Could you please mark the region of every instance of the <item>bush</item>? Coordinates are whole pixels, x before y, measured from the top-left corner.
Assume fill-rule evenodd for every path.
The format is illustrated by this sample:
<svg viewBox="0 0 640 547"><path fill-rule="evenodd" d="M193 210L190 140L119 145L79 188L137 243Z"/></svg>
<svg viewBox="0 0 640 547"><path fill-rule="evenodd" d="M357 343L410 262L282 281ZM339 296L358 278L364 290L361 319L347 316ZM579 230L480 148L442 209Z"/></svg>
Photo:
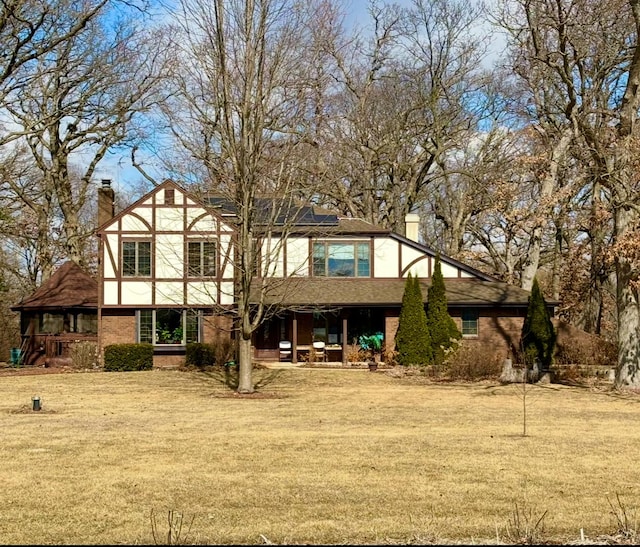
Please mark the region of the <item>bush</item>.
<svg viewBox="0 0 640 547"><path fill-rule="evenodd" d="M73 368L81 370L95 368L97 367L98 357L97 343L86 341L79 341L70 345L69 350L71 361Z"/></svg>
<svg viewBox="0 0 640 547"><path fill-rule="evenodd" d="M114 344L105 347L104 368L105 371L125 371L148 370L152 369L153 365L153 345L148 343L142 343L140 344Z"/></svg>
<svg viewBox="0 0 640 547"><path fill-rule="evenodd" d="M426 320L430 337L433 356L435 365L439 365L443 363L450 348L454 347L457 342L462 336L454 321L448 312L447 305L446 292L439 255L437 255L431 280L431 284L428 290L427 297L427 301Z"/></svg>
<svg viewBox="0 0 640 547"><path fill-rule="evenodd" d="M413 277L409 272L405 285L400 314L398 328L395 339L397 354L397 362L401 365L408 365L419 366L431 363L433 358L433 354L425 309L418 277Z"/></svg>
<svg viewBox="0 0 640 547"><path fill-rule="evenodd" d="M199 368L203 368L214 365L216 362L216 349L213 344L201 343L190 343L186 345L185 365L190 366L194 366Z"/></svg>
<svg viewBox="0 0 640 547"><path fill-rule="evenodd" d="M542 370L549 370L552 363L556 340L556 335L555 330L550 318L550 314L536 278L534 278L526 315L522 328L521 339L521 343L524 353L524 358L528 364L532 364L538 359Z"/></svg>
<svg viewBox="0 0 640 547"><path fill-rule="evenodd" d="M502 372L502 364L499 359L491 349L471 344L467 345L462 341L457 349L450 354L447 358L444 366L445 370L443 374L450 380L455 380L476 381L483 380L498 379Z"/></svg>
<svg viewBox="0 0 640 547"><path fill-rule="evenodd" d="M232 361L237 362L238 360L236 356L235 346L235 342L230 339L222 338L214 345L215 349L214 352L215 358L215 362L221 364L225 364Z"/></svg>

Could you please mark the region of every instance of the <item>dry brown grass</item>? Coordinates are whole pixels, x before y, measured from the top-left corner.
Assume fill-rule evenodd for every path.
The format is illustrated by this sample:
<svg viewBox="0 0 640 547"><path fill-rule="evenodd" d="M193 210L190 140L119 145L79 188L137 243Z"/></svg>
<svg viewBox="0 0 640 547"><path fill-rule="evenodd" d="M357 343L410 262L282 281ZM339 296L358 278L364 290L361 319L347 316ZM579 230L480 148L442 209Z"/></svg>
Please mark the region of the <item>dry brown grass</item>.
<svg viewBox="0 0 640 547"><path fill-rule="evenodd" d="M616 532L620 521L609 502L621 499L631 523L640 504L640 426L640 399L636 396L564 386L534 386L528 395L529 436L522 437L522 402L516 387L488 384L432 384L365 370L258 370L263 398L234 397L217 373L162 371L118 373L82 373L0 378L0 544L83 544L154 543L150 516L154 513L160 542L167 536L167 512L193 522L186 543L399 543L460 542L491 543L517 541L515 509L534 522L547 511L536 540L569 542L579 539L581 527L586 539ZM29 411L32 395L42 398L42 412Z"/></svg>

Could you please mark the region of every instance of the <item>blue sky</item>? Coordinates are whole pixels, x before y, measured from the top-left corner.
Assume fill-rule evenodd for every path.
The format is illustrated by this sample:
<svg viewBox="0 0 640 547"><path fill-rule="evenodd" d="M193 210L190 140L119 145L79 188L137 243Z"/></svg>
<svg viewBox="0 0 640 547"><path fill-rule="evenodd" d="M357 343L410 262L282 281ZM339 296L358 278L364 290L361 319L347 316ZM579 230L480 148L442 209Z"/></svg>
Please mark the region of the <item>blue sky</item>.
<svg viewBox="0 0 640 547"><path fill-rule="evenodd" d="M98 168L94 177L96 184L99 184L101 179L106 178L111 179L115 190L127 190L143 179L142 175L131 165L130 151L124 150L109 155L102 161ZM368 12L369 0L343 0L346 13L345 24L348 26L354 25L361 26L369 24L369 16ZM411 0L402 0L390 1L380 0L380 4L389 3L395 3L401 6L409 6L414 2ZM501 48L500 41L496 40L491 49L498 52Z"/></svg>

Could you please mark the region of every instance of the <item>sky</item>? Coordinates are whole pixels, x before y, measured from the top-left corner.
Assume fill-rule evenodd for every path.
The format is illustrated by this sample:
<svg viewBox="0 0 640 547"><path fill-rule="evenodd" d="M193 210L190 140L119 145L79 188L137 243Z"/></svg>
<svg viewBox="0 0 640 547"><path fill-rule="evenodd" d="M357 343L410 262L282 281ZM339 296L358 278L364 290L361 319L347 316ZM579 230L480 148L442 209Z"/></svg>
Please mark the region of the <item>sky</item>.
<svg viewBox="0 0 640 547"><path fill-rule="evenodd" d="M127 190L143 179L142 175L131 165L130 151L124 150L109 155L101 162L94 177L96 185L100 184L101 179L111 179L115 191ZM346 27L366 25L369 20L368 8L369 0L344 0L344 6L346 11L345 20ZM490 51L494 53L489 55L488 65L503 48L503 41L496 37L490 45ZM380 0L381 3L395 3L402 7L408 7L413 4L413 0L400 0L390 1ZM470 0L474 2L478 0Z"/></svg>

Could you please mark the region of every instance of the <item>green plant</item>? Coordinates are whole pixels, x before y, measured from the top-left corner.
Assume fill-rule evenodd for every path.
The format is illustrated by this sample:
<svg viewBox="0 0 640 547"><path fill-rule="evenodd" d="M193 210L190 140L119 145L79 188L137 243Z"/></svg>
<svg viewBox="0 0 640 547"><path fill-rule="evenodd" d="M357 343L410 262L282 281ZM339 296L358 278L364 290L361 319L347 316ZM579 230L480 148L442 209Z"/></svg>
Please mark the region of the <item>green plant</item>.
<svg viewBox="0 0 640 547"><path fill-rule="evenodd" d="M116 344L105 346L104 367L104 371L126 371L149 370L153 368L153 344L142 343L140 344Z"/></svg>
<svg viewBox="0 0 640 547"><path fill-rule="evenodd" d="M185 364L189 366L194 366L199 368L203 368L214 365L217 362L216 357L216 350L215 345L203 343L190 343L186 345Z"/></svg>
<svg viewBox="0 0 640 547"><path fill-rule="evenodd" d="M150 518L153 538L156 545L176 545L187 544L188 535L190 532L196 516L192 517L188 524L188 527L183 536L184 514L173 510L169 510L167 516L167 525L166 538L158 529L158 525L156 516L152 508Z"/></svg>
<svg viewBox="0 0 640 547"><path fill-rule="evenodd" d="M453 319L448 312L446 295L444 281L442 273L439 255L437 255L431 280L431 284L428 290L426 316L428 329L431 339L431 343L435 364L439 365L444 362L448 350L453 347L462 336Z"/></svg>
<svg viewBox="0 0 640 547"><path fill-rule="evenodd" d="M384 338L384 333L379 332L369 335L361 335L358 339L358 343L360 347L365 353L365 357L368 359L374 358L376 356L380 357L382 351Z"/></svg>
<svg viewBox="0 0 640 547"><path fill-rule="evenodd" d="M158 342L164 344L177 344L182 343L183 339L183 327L179 325L176 328L172 329L166 324L162 323L156 323L156 334L158 338Z"/></svg>
<svg viewBox="0 0 640 547"><path fill-rule="evenodd" d="M531 293L528 300L528 306L521 334L521 344L523 348L523 359L528 363L539 362L542 370L549 370L552 363L556 338L555 330L551 321L550 314L536 278L534 278Z"/></svg>
<svg viewBox="0 0 640 547"><path fill-rule="evenodd" d="M421 290L418 277L413 277L409 272L405 285L400 314L398 329L395 339L398 363L402 365L412 365L417 366L429 364L433 358L433 354Z"/></svg>

